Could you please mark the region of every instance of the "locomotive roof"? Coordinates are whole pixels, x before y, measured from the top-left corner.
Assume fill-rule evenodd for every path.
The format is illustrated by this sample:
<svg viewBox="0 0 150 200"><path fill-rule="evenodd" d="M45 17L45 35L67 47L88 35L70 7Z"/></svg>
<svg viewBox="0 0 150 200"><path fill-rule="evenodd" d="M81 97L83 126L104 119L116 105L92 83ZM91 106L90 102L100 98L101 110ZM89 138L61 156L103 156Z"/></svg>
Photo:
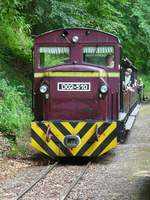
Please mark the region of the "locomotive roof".
<svg viewBox="0 0 150 200"><path fill-rule="evenodd" d="M67 31L71 30L69 31L74 30L84 30L88 31L88 30L92 32L96 32L105 34L112 37L116 39L116 42L120 44L120 42L119 38L115 35L111 33L102 31L100 30L89 28L80 28L76 27L78 28L64 28L51 30L38 35L33 36L36 38L34 39L38 38L37 39L43 36L49 35L49 34L62 31Z"/></svg>
<svg viewBox="0 0 150 200"><path fill-rule="evenodd" d="M132 68L132 69L137 71L137 69L133 64L128 58L124 58L124 60L123 58L121 62L122 64L125 68Z"/></svg>

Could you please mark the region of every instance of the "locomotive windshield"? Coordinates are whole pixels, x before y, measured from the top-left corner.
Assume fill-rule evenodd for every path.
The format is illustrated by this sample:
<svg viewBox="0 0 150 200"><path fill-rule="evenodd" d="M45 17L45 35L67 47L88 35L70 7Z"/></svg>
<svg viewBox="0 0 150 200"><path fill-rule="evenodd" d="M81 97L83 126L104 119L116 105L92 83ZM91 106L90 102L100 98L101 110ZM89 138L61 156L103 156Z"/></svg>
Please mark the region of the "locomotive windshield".
<svg viewBox="0 0 150 200"><path fill-rule="evenodd" d="M49 67L57 65L65 64L69 62L70 56L70 49L67 47L40 47L39 50L39 54L40 58L39 63L40 61L40 67L43 68Z"/></svg>
<svg viewBox="0 0 150 200"><path fill-rule="evenodd" d="M83 50L83 61L86 63L97 64L95 65L105 66L111 68L115 67L114 66L114 47L108 46L98 46L96 47L84 47Z"/></svg>

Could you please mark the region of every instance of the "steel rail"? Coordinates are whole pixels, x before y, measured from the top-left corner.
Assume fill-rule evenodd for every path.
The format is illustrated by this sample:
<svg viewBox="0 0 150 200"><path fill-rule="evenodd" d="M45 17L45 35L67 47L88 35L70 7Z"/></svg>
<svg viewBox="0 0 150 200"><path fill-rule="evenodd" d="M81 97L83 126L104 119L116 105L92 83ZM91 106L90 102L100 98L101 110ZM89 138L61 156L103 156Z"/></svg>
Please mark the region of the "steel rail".
<svg viewBox="0 0 150 200"><path fill-rule="evenodd" d="M88 162L84 169L83 169L79 175L76 179L67 190L68 191L64 192L63 196L59 199L61 200L66 200L66 199L72 190L77 184L79 181L83 176L89 167L91 163L91 162L92 161Z"/></svg>
<svg viewBox="0 0 150 200"><path fill-rule="evenodd" d="M56 162L52 165L50 165L45 169L47 170L43 170L45 171L40 175L42 176L40 176L27 188L18 196L13 200L19 200L21 198L33 188L40 180L45 178L48 173L57 165L58 165L58 162Z"/></svg>

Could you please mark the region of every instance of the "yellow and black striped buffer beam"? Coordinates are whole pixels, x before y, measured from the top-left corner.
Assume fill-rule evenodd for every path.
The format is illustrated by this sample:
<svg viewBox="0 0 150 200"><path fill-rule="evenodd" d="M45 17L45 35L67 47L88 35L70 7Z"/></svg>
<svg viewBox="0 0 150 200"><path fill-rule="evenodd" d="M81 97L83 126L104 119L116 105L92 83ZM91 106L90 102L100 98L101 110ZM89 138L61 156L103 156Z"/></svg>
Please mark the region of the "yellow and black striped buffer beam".
<svg viewBox="0 0 150 200"><path fill-rule="evenodd" d="M78 121L80 122L72 121L43 121L41 122L32 122L31 127L32 132L31 135L31 145L38 150L51 157L63 157L65 156L70 157L74 156L81 157L97 157L117 146L117 122L109 122L111 123L99 121L95 122ZM80 138L80 143L75 147L71 148L64 146L64 139L69 136L74 136ZM51 136L47 142L47 133L49 132Z"/></svg>

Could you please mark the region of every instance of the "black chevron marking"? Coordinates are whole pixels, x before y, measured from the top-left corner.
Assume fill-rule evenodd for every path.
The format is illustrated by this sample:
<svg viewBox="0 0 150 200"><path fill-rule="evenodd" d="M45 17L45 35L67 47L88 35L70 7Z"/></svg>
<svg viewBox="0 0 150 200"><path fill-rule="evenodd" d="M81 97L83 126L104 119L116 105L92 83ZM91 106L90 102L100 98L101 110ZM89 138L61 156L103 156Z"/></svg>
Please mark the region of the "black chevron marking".
<svg viewBox="0 0 150 200"><path fill-rule="evenodd" d="M88 140L84 146L80 149L76 156L83 156L83 155L90 146L96 141L96 137L95 132Z"/></svg>
<svg viewBox="0 0 150 200"><path fill-rule="evenodd" d="M114 130L113 131L104 141L103 141L101 145L97 147L97 149L93 152L91 156L94 157L98 156L111 142L117 135L117 133L116 129Z"/></svg>
<svg viewBox="0 0 150 200"><path fill-rule="evenodd" d="M68 135L72 135L71 134L60 122L53 122L53 123L56 127L64 136Z"/></svg>
<svg viewBox="0 0 150 200"><path fill-rule="evenodd" d="M31 136L41 147L42 148L46 151L49 156L55 158L57 155L48 147L49 146L45 144L47 143L43 143L45 142L32 130L32 132Z"/></svg>
<svg viewBox="0 0 150 200"><path fill-rule="evenodd" d="M52 138L53 142L62 150L64 154L68 156L72 156L71 152L60 142L62 141L59 141L57 137L52 133L53 137ZM39 127L46 133L46 132L48 128L44 123L40 123Z"/></svg>
<svg viewBox="0 0 150 200"><path fill-rule="evenodd" d="M104 122L99 128L99 134L98 132L99 135L103 133L110 125L110 123L106 123Z"/></svg>
<svg viewBox="0 0 150 200"><path fill-rule="evenodd" d="M83 146L77 154L77 156L82 156L88 149L97 139L96 133L96 131L88 140L84 146ZM102 134L110 125L110 123L106 123L102 124L99 128L99 132L101 132L98 134Z"/></svg>
<svg viewBox="0 0 150 200"><path fill-rule="evenodd" d="M48 128L45 126L43 122L38 122L37 126L38 125L46 134Z"/></svg>
<svg viewBox="0 0 150 200"><path fill-rule="evenodd" d="M79 131L78 136L81 138L85 135L90 128L95 124L93 123L86 123L84 127Z"/></svg>
<svg viewBox="0 0 150 200"><path fill-rule="evenodd" d="M72 122L69 122L74 129L79 123L80 122L76 122L70 121Z"/></svg>

